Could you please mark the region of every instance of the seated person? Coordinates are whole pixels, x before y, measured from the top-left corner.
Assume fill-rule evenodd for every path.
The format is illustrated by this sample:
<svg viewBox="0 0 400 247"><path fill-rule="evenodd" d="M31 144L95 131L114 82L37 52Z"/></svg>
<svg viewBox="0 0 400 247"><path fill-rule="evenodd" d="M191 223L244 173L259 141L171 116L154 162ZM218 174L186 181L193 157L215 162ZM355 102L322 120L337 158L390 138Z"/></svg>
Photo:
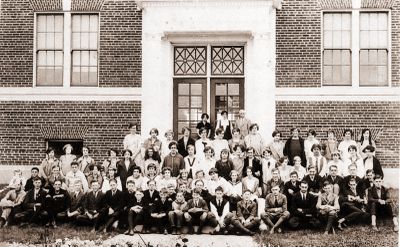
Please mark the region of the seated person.
<svg viewBox="0 0 400 247"><path fill-rule="evenodd" d="M320 220L323 221L327 222L326 225L324 235L327 235L330 231L331 229L334 233L333 226L334 222L337 218L337 213L339 212L340 208L338 200L338 196L333 193L333 186L327 181L325 181L323 185L323 191L319 194L317 204L316 206L317 210L317 214Z"/></svg>
<svg viewBox="0 0 400 247"><path fill-rule="evenodd" d="M187 170L183 169L180 172L180 173L177 179L177 188L179 188L181 184L184 184L188 186L186 186L188 189L190 185L191 187L192 181L193 179L188 177L189 173Z"/></svg>
<svg viewBox="0 0 400 247"><path fill-rule="evenodd" d="M290 173L290 180L285 183L284 186L283 194L286 196L288 205L288 208L290 208L291 201L293 196L299 191L300 191L300 181L298 180L298 176L297 172L294 171Z"/></svg>
<svg viewBox="0 0 400 247"><path fill-rule="evenodd" d="M65 177L66 183L67 186L69 191L74 191L75 183L75 181L80 180L81 183L83 188L83 192L85 192L86 193L88 189L88 184L86 178L86 177L83 172L79 170L79 164L75 161L74 160L71 164L71 171L68 172Z"/></svg>
<svg viewBox="0 0 400 247"><path fill-rule="evenodd" d="M203 180L197 180L194 185L194 189L196 189L196 188L201 190L201 191L200 195L202 199L206 200L207 203L209 203L212 198L212 195L207 191L209 190L205 189Z"/></svg>
<svg viewBox="0 0 400 247"><path fill-rule="evenodd" d="M61 168L57 165L56 165L52 167L52 171L49 177L48 177L45 185L44 188L49 190L50 191L54 190L54 182L57 180L61 181L62 184L60 189L67 190L67 186L65 183L65 178L62 174L61 172Z"/></svg>
<svg viewBox="0 0 400 247"><path fill-rule="evenodd" d="M228 190L226 193L229 198L230 212L232 212L236 213L237 209L237 203L242 199L241 197L243 193L243 186L241 181L239 175L238 171L234 170L232 170L230 174L231 179L227 182L229 182Z"/></svg>
<svg viewBox="0 0 400 247"><path fill-rule="evenodd" d="M187 207L187 203L184 198L183 193L178 191L176 195L176 197L175 201L173 201L171 210L168 214L169 221L173 235L180 234L181 228L182 226L184 213L186 212Z"/></svg>
<svg viewBox="0 0 400 247"><path fill-rule="evenodd" d="M168 198L172 200L173 202L176 198L176 194L177 192L176 190L176 186L172 184L168 184L167 189L168 194Z"/></svg>
<svg viewBox="0 0 400 247"><path fill-rule="evenodd" d="M252 147L248 147L246 150L247 156L244 160L243 172L242 173L245 178L246 174L247 167L252 167L253 176L257 178L259 180L259 184L263 184L263 180L262 167L261 161L257 158L255 156L255 149Z"/></svg>
<svg viewBox="0 0 400 247"><path fill-rule="evenodd" d="M37 177L38 178L41 180L41 188L44 187L46 181L45 180L45 179L39 176L39 168L35 167L34 166L31 170L31 176L30 178L26 180L26 183L24 187L25 192L27 192L32 189L34 188L34 179L35 181Z"/></svg>
<svg viewBox="0 0 400 247"><path fill-rule="evenodd" d="M26 221L28 225L29 224L36 222L44 223L48 217L48 213L44 210L47 192L42 188L42 179L35 175L32 179L33 185L34 187L27 192L23 202L21 205L22 207L22 212L16 213L14 217L17 222L25 222L20 224L24 226Z"/></svg>
<svg viewBox="0 0 400 247"><path fill-rule="evenodd" d="M171 176L171 168L169 167L164 167L162 170L162 178L157 181L157 188L155 188L159 191L163 188L167 188L168 184L173 184L176 189L177 185L176 178L175 178Z"/></svg>
<svg viewBox="0 0 400 247"><path fill-rule="evenodd" d="M107 221L105 225L101 230L105 233L105 232L109 231L113 223L119 220L123 210L124 202L124 197L123 192L117 189L117 182L115 179L111 179L110 178L109 183L111 189L106 192L104 199L105 205L105 209L106 209L103 214L99 216L101 218L98 220L103 220L103 219Z"/></svg>
<svg viewBox="0 0 400 247"><path fill-rule="evenodd" d="M61 220L62 221L66 219L67 215L67 211L70 205L70 197L67 191L61 188L62 186L62 181L58 180L55 180L53 186L54 189L49 191L49 192L46 197L48 202L46 206L46 209L49 215L49 223L46 224L49 225L51 224L55 229L57 227L56 220L57 219Z"/></svg>
<svg viewBox="0 0 400 247"><path fill-rule="evenodd" d="M147 190L148 189L147 185L149 180L153 180L157 182L161 177L157 175L156 165L154 163L150 163L147 167L147 171L146 175L143 179L143 183L142 186L143 191Z"/></svg>
<svg viewBox="0 0 400 247"><path fill-rule="evenodd" d="M338 167L335 165L331 165L329 168L329 173L325 178L324 176L324 181L327 181L333 185L333 192L337 195L339 195L340 191L340 187L341 187L343 182L343 178L342 177L338 175Z"/></svg>
<svg viewBox="0 0 400 247"><path fill-rule="evenodd" d="M314 196L318 196L322 186L323 182L323 178L317 174L316 173L316 169L314 166L310 166L309 168L308 166L308 175L305 176L303 180L306 181L307 181L309 189L309 193Z"/></svg>
<svg viewBox="0 0 400 247"><path fill-rule="evenodd" d="M273 234L276 230L280 233L282 228L280 227L283 222L289 218L290 214L287 208L287 199L285 195L280 192L280 188L277 184L271 188L272 192L266 196L265 203L265 212L262 213L261 216L262 221L270 228L270 234Z"/></svg>
<svg viewBox="0 0 400 247"><path fill-rule="evenodd" d="M268 181L266 187L267 187L266 194L266 195L272 192L272 187L275 187L273 186L278 185L280 187L280 191L283 192L284 188L284 183L280 178L279 170L277 168L273 168L272 171L272 176L271 180Z"/></svg>
<svg viewBox="0 0 400 247"><path fill-rule="evenodd" d="M376 216L378 215L389 216L393 218L394 227L394 231L398 233L398 222L397 215L395 211L395 206L393 205L393 201L390 194L388 189L382 186L382 177L379 175L375 175L374 180L374 186L367 190L368 198L368 206L370 210L371 218L371 223L373 230L378 231L376 224Z"/></svg>
<svg viewBox="0 0 400 247"><path fill-rule="evenodd" d="M336 166L338 170L338 172L337 174L342 177L344 177L347 172L347 167L345 167L344 163L340 158L340 152L338 151L333 151L331 155L333 159L328 162L328 168L333 165L337 165Z"/></svg>
<svg viewBox="0 0 400 247"><path fill-rule="evenodd" d="M229 149L222 149L220 155L220 160L217 160L215 166L215 167L218 171L218 174L226 180L230 179L229 178L230 171L233 170L233 164L231 160L229 158Z"/></svg>
<svg viewBox="0 0 400 247"><path fill-rule="evenodd" d="M206 221L209 220L215 228L217 224L215 217L211 214L209 214L209 209L207 205L207 202L203 199L202 199L200 195L202 191L201 190L196 188L192 192L192 199L188 201L187 206L187 210L184 214L185 221L187 222L189 229L189 233L193 233L194 231L193 227L194 223L198 223L199 225L197 232L197 234L200 234L204 225L208 222Z"/></svg>
<svg viewBox="0 0 400 247"><path fill-rule="evenodd" d="M161 233L168 234L169 222L168 214L172 209L172 199L169 199L167 189L163 188L160 192L160 198L156 200L152 206L150 206L150 222L149 226L156 226L158 229L160 234Z"/></svg>
<svg viewBox="0 0 400 247"><path fill-rule="evenodd" d="M77 222L82 225L93 225L92 232L98 231L99 223L99 217L101 212L104 212L104 195L99 188L101 187L99 181L95 180L91 180L91 190L85 196L83 200L82 209L82 213L76 217Z"/></svg>
<svg viewBox="0 0 400 247"><path fill-rule="evenodd" d="M372 169L374 172L374 174L379 174L383 179L384 175L383 172L382 167L379 160L374 156L375 148L374 146L370 145L368 145L362 150L363 152L366 156L363 161L365 169L365 170Z"/></svg>
<svg viewBox="0 0 400 247"><path fill-rule="evenodd" d="M259 189L260 184L259 183L260 180L256 178L253 175L252 168L253 167L249 166L243 171L246 176L242 179L242 181L243 191L248 190L249 190L253 193L252 194L251 200L254 200L258 198L261 194L261 189Z"/></svg>
<svg viewBox="0 0 400 247"><path fill-rule="evenodd" d="M359 191L363 191L365 196L366 196L366 190L374 186L374 177L375 175L373 170L372 169L368 169L366 172L366 174L365 178L361 179L357 185L357 190Z"/></svg>
<svg viewBox="0 0 400 247"><path fill-rule="evenodd" d="M181 183L178 189L178 191L182 192L184 196L186 201L190 201L188 200L192 199L192 195L191 190L187 188L187 184L183 183L182 185Z"/></svg>
<svg viewBox="0 0 400 247"><path fill-rule="evenodd" d="M108 171L104 177L103 175L103 183L101 189L104 194L111 189L109 182L109 181L113 180L113 179L117 181L117 189L121 191L122 191L122 184L121 180L119 176L117 176L117 168L111 167L110 168L109 166Z"/></svg>
<svg viewBox="0 0 400 247"><path fill-rule="evenodd" d="M237 205L237 209L236 214L230 214L224 218L224 223L227 229L229 228L235 231L239 231L252 236L255 234L254 230L257 229L260 223L260 219L257 216L257 204L251 200L252 192L249 190L245 190L243 193L243 200L239 201Z"/></svg>
<svg viewBox="0 0 400 247"><path fill-rule="evenodd" d="M23 189L27 181L25 177L24 178L21 169L15 169L13 172L13 176L10 181L8 187L9 188L13 189L15 188L14 186L21 182L22 182L22 187Z"/></svg>
<svg viewBox="0 0 400 247"><path fill-rule="evenodd" d="M357 168L356 164L350 164L348 167L348 174L347 176L343 178L342 187L341 185L340 191L344 191L350 189L348 185L350 180L351 179L355 179L358 185L361 180L361 178L357 176ZM359 186L358 190L360 188Z"/></svg>
<svg viewBox="0 0 400 247"><path fill-rule="evenodd" d="M81 214L82 212L82 208L85 194L82 189L82 184L79 180L75 180L74 183L74 190L70 193L69 198L70 196L70 203L67 212L67 220L70 221L75 221L77 216Z"/></svg>
<svg viewBox="0 0 400 247"><path fill-rule="evenodd" d="M300 181L303 180L303 179L307 172L305 168L303 167L301 163L302 161L300 157L299 156L295 156L293 159L293 169L292 167L291 172L296 171L298 175L298 178Z"/></svg>
<svg viewBox="0 0 400 247"><path fill-rule="evenodd" d="M17 181L17 179L14 184L11 185L12 188L15 188L7 192L7 194L1 199L0 204L1 217L0 218L0 227L5 226L9 224L10 216L22 210L21 206L24 200L26 193L22 188L23 184L22 180Z"/></svg>
<svg viewBox="0 0 400 247"><path fill-rule="evenodd" d="M224 232L225 229L225 225L224 221L225 217L229 214L230 205L228 200L224 198L224 192L222 187L217 187L215 190L215 195L211 201L210 202L210 211L214 216L215 217L217 222L218 222L217 226L215 228L214 233Z"/></svg>
<svg viewBox="0 0 400 247"><path fill-rule="evenodd" d="M128 221L129 227L125 234L134 235L135 228L139 223L143 223L143 221L145 217L145 207L147 206L145 201L143 198L143 192L139 189L137 189L134 193L134 197L130 196L129 198L126 198L127 202L126 203L126 210L128 214ZM133 181L127 181L127 186L133 187L132 184ZM129 193L131 193L132 189L128 189Z"/></svg>
<svg viewBox="0 0 400 247"><path fill-rule="evenodd" d="M288 223L291 228L295 229L302 228L310 226L315 228L321 225L316 217L316 197L308 193L308 183L305 181L301 181L300 187L300 191L294 194L292 198L291 207L289 208L291 216Z"/></svg>
<svg viewBox="0 0 400 247"><path fill-rule="evenodd" d="M343 192L339 199L340 206L342 215L346 215L338 220L338 229L342 231L346 223L354 223L362 221L366 221L369 216L365 211L365 205L364 194L359 194L357 190L357 183L355 179L350 179L348 186L351 188Z"/></svg>

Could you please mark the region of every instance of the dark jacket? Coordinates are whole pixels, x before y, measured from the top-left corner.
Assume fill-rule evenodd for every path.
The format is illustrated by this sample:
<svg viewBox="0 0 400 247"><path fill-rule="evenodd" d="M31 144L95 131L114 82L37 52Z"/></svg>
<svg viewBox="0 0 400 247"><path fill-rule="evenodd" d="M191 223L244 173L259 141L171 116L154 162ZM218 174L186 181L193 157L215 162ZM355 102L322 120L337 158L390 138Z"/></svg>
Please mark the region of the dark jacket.
<svg viewBox="0 0 400 247"><path fill-rule="evenodd" d="M309 187L309 191L317 193L322 189L323 183L323 178L317 174L314 176L314 180L311 180L310 175L307 175L302 179L307 182Z"/></svg>
<svg viewBox="0 0 400 247"><path fill-rule="evenodd" d="M62 212L66 211L69 207L70 203L71 203L69 194L66 190L60 189L59 193L55 193L55 191L51 189L47 196L51 199L50 200L49 206L54 210L58 212Z"/></svg>
<svg viewBox="0 0 400 247"><path fill-rule="evenodd" d="M92 212L96 211L99 212L103 210L104 206L104 197L105 195L100 191L97 192L97 194L96 198L93 191L89 191L85 196L83 204L83 211L86 212Z"/></svg>
<svg viewBox="0 0 400 247"><path fill-rule="evenodd" d="M255 157L254 157L252 166L252 170L253 176L259 179L259 186L262 186L263 182L263 178L262 165L260 160ZM246 170L249 165L249 159L246 157L244 160L243 173L242 171L243 177L246 177ZM258 176L255 175L255 172L258 172L256 171L260 172L260 175ZM266 182L265 180L264 182ZM229 178L228 179L229 181Z"/></svg>
<svg viewBox="0 0 400 247"><path fill-rule="evenodd" d="M195 140L193 138L189 137L185 147L184 139L183 137L178 140L178 146L177 144L178 153L183 156L181 157L186 157L188 154L187 149L187 145L191 144L191 145L195 146Z"/></svg>
<svg viewBox="0 0 400 247"><path fill-rule="evenodd" d="M382 167L379 160L374 156L373 159L373 170L375 175L378 174L382 176L383 179L384 175L383 172ZM367 159L366 157L363 161L364 165Z"/></svg>
<svg viewBox="0 0 400 247"><path fill-rule="evenodd" d="M113 212L119 212L123 210L124 204L124 194L122 191L118 190L116 190L114 197L111 190L110 190L108 191L107 191L104 198L105 206L106 209L111 208L115 211Z"/></svg>
<svg viewBox="0 0 400 247"><path fill-rule="evenodd" d="M306 192L306 196L305 200L302 199L301 192L297 192L292 198L290 205L291 205L289 209L291 214L294 215L303 215L310 214L315 215L317 211L316 209L317 197L314 196ZM296 209L302 209L303 213L301 213Z"/></svg>
<svg viewBox="0 0 400 247"><path fill-rule="evenodd" d="M120 177L122 189L125 190L126 188L126 182L128 177L132 175L133 175L133 168L136 166L134 161L131 158L130 163L128 169L126 169L125 162L124 158L123 160L118 161L116 165L117 167L117 173L116 175Z"/></svg>
<svg viewBox="0 0 400 247"><path fill-rule="evenodd" d="M42 208L46 205L45 204L47 193L45 190L41 189L39 190L37 194L36 199L34 197L34 189L32 189L27 192L27 193L22 204L22 208L25 210L33 209L35 204L40 203Z"/></svg>
<svg viewBox="0 0 400 247"><path fill-rule="evenodd" d="M295 154L294 154L290 148L292 139L292 137L290 137L286 142L283 150L283 154L289 158L289 165L294 165L293 162L293 158L297 155ZM300 156L303 168L304 167L306 167L307 163L307 162L304 150L304 139L300 137L299 138L301 148L301 152Z"/></svg>

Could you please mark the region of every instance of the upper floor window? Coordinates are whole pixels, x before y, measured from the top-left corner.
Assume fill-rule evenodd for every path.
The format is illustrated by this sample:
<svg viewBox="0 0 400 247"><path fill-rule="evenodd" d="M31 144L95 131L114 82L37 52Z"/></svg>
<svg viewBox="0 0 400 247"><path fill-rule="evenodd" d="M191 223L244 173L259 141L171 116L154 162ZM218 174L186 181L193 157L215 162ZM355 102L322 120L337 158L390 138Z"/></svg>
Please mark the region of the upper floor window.
<svg viewBox="0 0 400 247"><path fill-rule="evenodd" d="M388 12L361 12L357 11L345 12L324 13L323 18L323 55L322 64L323 70L322 85L327 86L349 86L353 85L358 86L387 86L389 79L389 45L388 41L390 36L388 29ZM359 42L354 42L354 40L359 40Z"/></svg>
<svg viewBox="0 0 400 247"><path fill-rule="evenodd" d="M73 14L71 17L71 23L64 23L65 20L69 20L69 18L65 18L65 14L37 14L36 39L36 86L98 86L98 30L99 22L97 14ZM71 42L64 42L66 40Z"/></svg>

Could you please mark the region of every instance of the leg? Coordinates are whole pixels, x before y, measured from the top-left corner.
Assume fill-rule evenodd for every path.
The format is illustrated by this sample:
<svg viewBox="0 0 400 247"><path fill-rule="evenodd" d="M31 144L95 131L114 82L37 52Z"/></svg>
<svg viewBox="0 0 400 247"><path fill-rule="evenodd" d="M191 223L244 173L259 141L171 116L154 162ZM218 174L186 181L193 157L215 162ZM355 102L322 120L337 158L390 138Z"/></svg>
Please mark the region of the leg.
<svg viewBox="0 0 400 247"><path fill-rule="evenodd" d="M284 211L286 212L283 212L280 216L278 220L273 227L273 229L275 229L279 228L282 223L287 219L289 218L290 214L288 211Z"/></svg>
<svg viewBox="0 0 400 247"><path fill-rule="evenodd" d="M261 214L261 218L264 223L268 226L272 228L274 225L271 219L272 215L270 213L266 212L265 212Z"/></svg>

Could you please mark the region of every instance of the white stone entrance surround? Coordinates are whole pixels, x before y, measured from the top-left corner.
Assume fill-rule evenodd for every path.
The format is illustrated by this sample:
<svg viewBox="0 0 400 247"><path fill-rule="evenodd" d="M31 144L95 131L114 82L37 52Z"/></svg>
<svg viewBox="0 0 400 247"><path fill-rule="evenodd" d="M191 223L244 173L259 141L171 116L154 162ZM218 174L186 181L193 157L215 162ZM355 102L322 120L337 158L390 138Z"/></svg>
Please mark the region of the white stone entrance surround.
<svg viewBox="0 0 400 247"><path fill-rule="evenodd" d="M167 129L173 129L173 45L209 44L244 45L245 49L245 107L248 117L260 125L260 133L264 136L269 136L275 126L275 10L272 0L137 0L138 7L142 9L142 111L141 119L143 136L153 127L157 126L162 134Z"/></svg>

